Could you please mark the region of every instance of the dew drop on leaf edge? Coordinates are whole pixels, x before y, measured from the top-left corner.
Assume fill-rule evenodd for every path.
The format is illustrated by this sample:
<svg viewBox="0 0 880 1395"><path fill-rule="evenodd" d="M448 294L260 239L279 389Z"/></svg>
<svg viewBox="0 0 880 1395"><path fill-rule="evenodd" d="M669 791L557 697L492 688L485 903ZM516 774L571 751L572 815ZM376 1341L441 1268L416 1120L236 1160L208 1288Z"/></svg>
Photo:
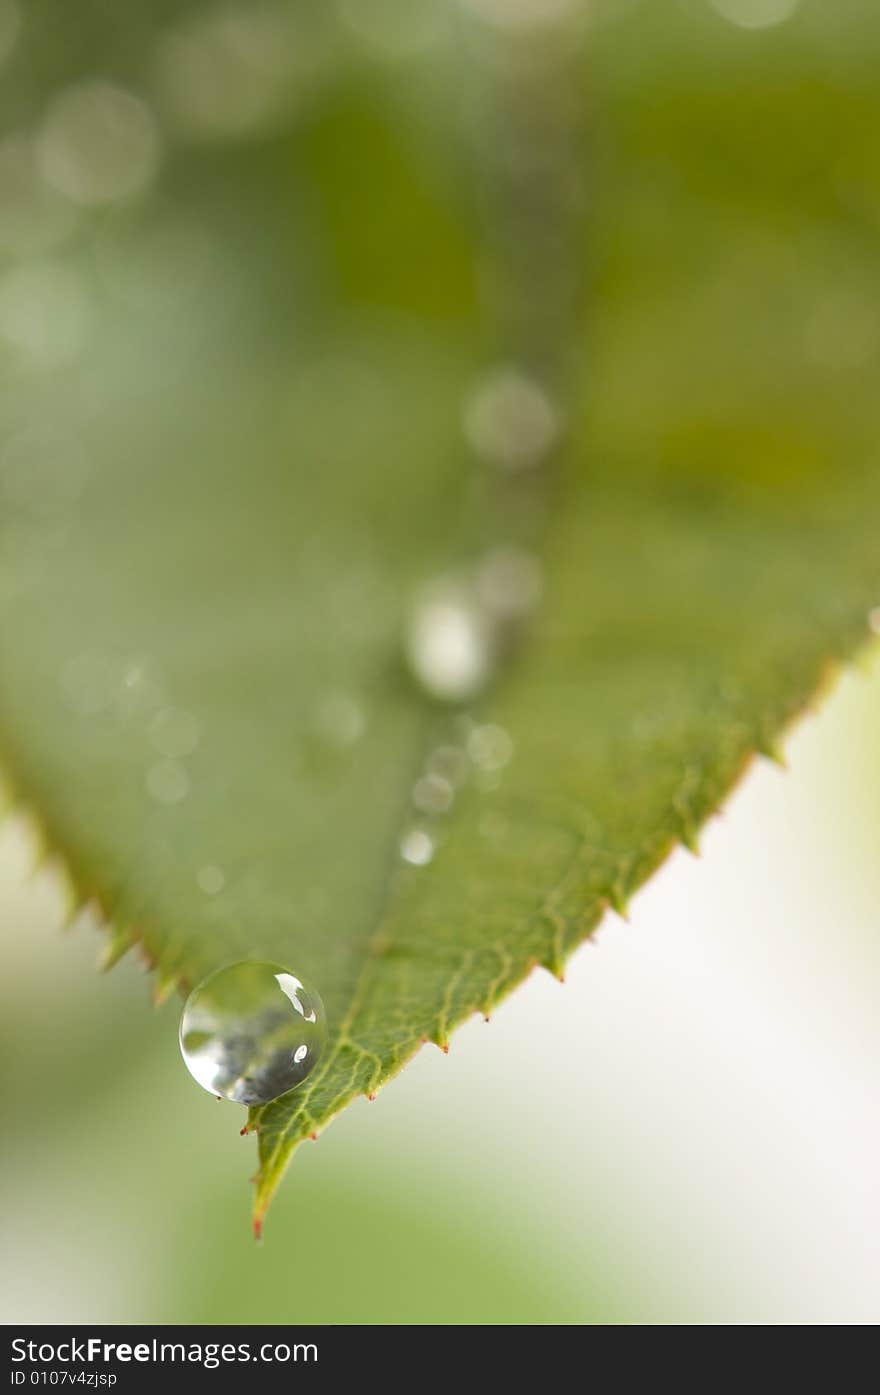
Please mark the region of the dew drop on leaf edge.
<svg viewBox="0 0 880 1395"><path fill-rule="evenodd" d="M247 1106L265 1104L300 1085L318 1063L326 1041L326 1016L319 994L284 966L274 962L242 961L221 968L204 979L187 997L180 1024L180 1047L186 1067L199 1085L213 1094Z"/></svg>

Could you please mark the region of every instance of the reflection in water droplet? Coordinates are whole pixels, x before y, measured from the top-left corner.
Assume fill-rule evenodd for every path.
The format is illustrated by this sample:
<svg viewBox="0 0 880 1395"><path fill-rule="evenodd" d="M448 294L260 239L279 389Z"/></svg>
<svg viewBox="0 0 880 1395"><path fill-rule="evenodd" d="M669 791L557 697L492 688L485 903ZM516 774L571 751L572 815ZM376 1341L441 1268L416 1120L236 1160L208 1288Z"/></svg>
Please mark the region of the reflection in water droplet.
<svg viewBox="0 0 880 1395"><path fill-rule="evenodd" d="M709 0L712 7L724 18L738 27L749 29L762 29L777 25L791 18L798 6L800 0Z"/></svg>
<svg viewBox="0 0 880 1395"><path fill-rule="evenodd" d="M164 708L155 715L150 727L150 737L153 745L160 754L171 758L186 756L195 750L200 738L199 722L190 714L178 709Z"/></svg>
<svg viewBox="0 0 880 1395"><path fill-rule="evenodd" d="M489 678L491 666L491 651L485 617L464 591L451 586L448 590L435 589L425 595L411 617L406 647L410 665L415 676L432 697L450 701L460 701L475 695Z"/></svg>
<svg viewBox="0 0 880 1395"><path fill-rule="evenodd" d="M130 92L98 79L62 91L51 104L37 140L37 157L41 171L48 183L79 205L101 205L132 196L145 188L155 173L159 158L159 133L154 117L144 102Z"/></svg>
<svg viewBox="0 0 880 1395"><path fill-rule="evenodd" d="M416 783L413 790L413 802L416 808L425 813L442 813L448 811L452 803L454 791L448 780L436 774L429 773L421 777Z"/></svg>
<svg viewBox="0 0 880 1395"><path fill-rule="evenodd" d="M540 464L557 440L560 424L557 410L542 387L518 368L504 366L491 371L476 386L464 409L463 424L467 439L475 453L490 464L514 471L530 468Z"/></svg>
<svg viewBox="0 0 880 1395"><path fill-rule="evenodd" d="M414 828L405 833L400 844L400 852L403 859L414 866L425 866L431 861L434 851L434 843L430 836L422 829Z"/></svg>
<svg viewBox="0 0 880 1395"><path fill-rule="evenodd" d="M197 886L207 895L213 896L218 894L223 890L226 880L223 870L214 864L208 864L200 868L196 875Z"/></svg>
<svg viewBox="0 0 880 1395"><path fill-rule="evenodd" d="M84 340L89 318L89 304L80 278L72 268L51 262L24 264L8 272L0 282L0 335L36 367L46 368L69 361L78 353Z"/></svg>
<svg viewBox="0 0 880 1395"><path fill-rule="evenodd" d="M149 794L159 803L172 804L180 802L190 791L190 780L185 768L177 760L163 759L150 767L146 776L146 787Z"/></svg>
<svg viewBox="0 0 880 1395"><path fill-rule="evenodd" d="M13 255L33 255L45 252L59 243L72 231L79 215L69 201L45 183L37 168L30 141L21 135L8 137L0 145L0 252Z"/></svg>
<svg viewBox="0 0 880 1395"><path fill-rule="evenodd" d="M524 617L534 610L540 599L542 587L542 576L540 563L534 555L514 546L499 546L488 553L480 565L477 575L477 592L481 602L494 619L501 623L511 623Z"/></svg>
<svg viewBox="0 0 880 1395"><path fill-rule="evenodd" d="M323 1006L317 993L278 963L242 962L218 970L194 989L185 1003L180 1026L180 1042L183 1058L191 1075L205 1090L241 1104L259 1106L295 1088L305 1079L320 1058L326 1039L326 1020Z"/></svg>
<svg viewBox="0 0 880 1395"><path fill-rule="evenodd" d="M22 25L22 15L18 0L0 0L0 65L10 58L16 45Z"/></svg>
<svg viewBox="0 0 880 1395"><path fill-rule="evenodd" d="M508 733L500 726L493 724L486 724L473 728L468 737L467 744L468 754L476 766L485 771L497 771L507 764L513 754L513 743Z"/></svg>

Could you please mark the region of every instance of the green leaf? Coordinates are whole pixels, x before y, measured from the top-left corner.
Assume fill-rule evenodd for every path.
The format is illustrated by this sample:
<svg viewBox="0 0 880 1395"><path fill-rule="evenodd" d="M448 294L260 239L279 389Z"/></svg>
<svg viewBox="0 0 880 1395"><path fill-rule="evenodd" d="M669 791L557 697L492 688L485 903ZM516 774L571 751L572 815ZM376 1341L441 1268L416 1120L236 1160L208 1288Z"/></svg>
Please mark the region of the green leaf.
<svg viewBox="0 0 880 1395"><path fill-rule="evenodd" d="M168 33L141 6L123 35L97 4L77 13L77 45L37 6L6 96L10 125L31 127L56 87L88 67L158 103L163 160L151 189L108 207L41 206L38 224L54 243L3 273L0 312L8 404L4 408L0 734L9 777L67 866L77 904L94 898L112 922L109 961L137 942L155 967L158 999L239 957L278 958L318 985L329 1012L330 1048L302 1087L251 1114L259 1134L258 1225L294 1149L359 1094L374 1094L428 1039L440 1045L469 1013L486 1013L539 963L561 975L567 955L715 810L755 750L771 754L783 728L867 637L867 612L880 598L875 388L880 335L873 305L880 178L876 149L878 24L853 2L848 28L812 7L777 31L738 31L714 11L668 5L600 9L581 46L573 30L507 34L444 12L431 48L395 54L306 5L260 9L261 24L292 24L306 58L278 99L233 131L208 94L194 115L173 78L208 21L167 8ZM471 578L496 548L542 557L543 603L497 652L493 682L465 704L435 702L406 669L403 637L421 589L442 577ZM566 429L553 463L516 473L480 461L461 427L462 412L495 364L508 361L545 382ZM450 748L467 753L467 776L446 813L413 809L413 786ZM431 861L413 866L399 850L415 828ZM266 92L274 45L256 50Z"/></svg>

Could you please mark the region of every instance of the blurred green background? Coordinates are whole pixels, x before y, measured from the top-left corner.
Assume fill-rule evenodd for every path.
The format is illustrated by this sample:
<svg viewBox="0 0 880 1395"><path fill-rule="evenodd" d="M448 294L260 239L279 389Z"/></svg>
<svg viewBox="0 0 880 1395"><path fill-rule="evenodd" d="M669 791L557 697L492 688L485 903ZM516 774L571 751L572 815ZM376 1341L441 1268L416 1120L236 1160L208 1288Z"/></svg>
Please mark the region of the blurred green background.
<svg viewBox="0 0 880 1395"><path fill-rule="evenodd" d="M0 1301L5 1322L319 1322L858 1323L880 1319L880 1132L876 1104L880 962L876 836L880 799L880 676L846 679L825 712L792 738L790 774L761 763L705 838L701 861L679 852L634 903L630 925L612 919L574 959L564 987L539 973L486 1025L475 1020L456 1036L448 1059L430 1047L372 1105L360 1099L324 1137L300 1150L257 1248L247 1220L254 1142L238 1138L242 1111L207 1098L188 1078L178 1056L175 1005L152 1011L148 981L128 958L105 981L93 970L100 932L86 920L59 936L60 892L47 874L28 881L30 832L15 816L0 827L0 1056L6 1125L2 1135ZM259 5L269 29L213 28L219 10L196 8L195 36L215 54L206 74L189 31L153 53L154 29L193 6L128 0L125 25L108 25L100 2L65 10L34 0L25 17L51 37L14 65L24 8L0 0L1 115L13 135L0 151L2 253L47 259L2 281L0 349L23 393L34 365L51 373L89 330L76 257L121 306L120 319L155 316L179 351L158 368L172 385L188 359L223 343L247 363L254 304L284 329L290 309L319 320L325 286L301 277L290 250L310 221L291 186L267 223L277 235L254 253L236 191L286 187L289 69L273 59L279 4ZM664 230L667 184L688 199L668 150L719 99L712 73L762 67L767 104L744 108L767 157L752 168L767 185L746 190L720 150L697 148L690 174L724 226L736 226L740 193L774 215L746 251L782 289L742 314L738 278L719 266L694 292L689 248L670 259L693 317L680 325L685 370L704 326L729 316L760 377L793 345L818 382L836 376L834 403L803 391L788 403L794 419L808 406L873 454L864 412L850 415L842 380L871 384L880 340L873 302L878 212L860 204L877 85L858 38L877 29L868 0L838 7L792 0L692 0L597 5L597 35L614 82L644 94L632 121L645 179L633 182L628 228ZM294 87L305 122L333 237L319 248L321 273L361 309L399 372L410 340L382 316L405 308L450 337L422 407L428 421L441 389L457 401L455 337L487 287L472 285L466 177L449 153L447 92L459 79L450 15L522 16L540 0L334 0L330 49L318 23L307 82ZM122 214L82 213L41 184L17 135L72 76L111 67L118 80L149 86L175 150L159 182L142 143L144 226ZM405 133L405 161L368 122L370 84L324 119L321 95L373 64L384 73L412 61L411 77L389 79L381 115ZM621 450L647 472L655 466L628 378L606 383L589 411L621 424ZM828 180L824 157L796 137L799 102L816 123L831 90L853 137ZM406 197L374 218L354 129ZM668 323L650 312L640 393L663 395ZM737 479L788 468L772 430L762 457L750 436L732 463ZM735 414L739 383L724 375L728 344L706 354L706 392ZM669 104L639 74L681 57L692 85ZM685 478L716 440L699 429L668 447ZM841 268L829 229L840 203L854 207L858 233ZM826 272L835 282L806 328L787 303L788 287L821 291ZM431 231L431 264L384 254L390 227L406 250ZM337 452L345 454L365 425L355 414L330 422ZM223 238L205 241L194 207L222 213ZM809 228L786 226L789 189L811 210ZM616 45L613 20L644 26L644 42ZM642 305L653 306L655 267L643 265ZM315 400L342 395L333 381L314 387ZM711 263L712 230L692 233Z"/></svg>
<svg viewBox="0 0 880 1395"><path fill-rule="evenodd" d="M58 894L44 874L27 881L27 830L13 818L2 832L2 1082L6 1120L2 1146L0 1307L6 1322L305 1322L870 1323L880 1319L880 1136L876 1084L880 1056L877 825L880 800L880 669L870 678L848 676L819 717L808 719L789 743L789 772L761 761L706 836L700 860L680 851L634 902L630 925L613 918L574 959L564 987L540 971L486 1024L475 1020L456 1035L448 1058L431 1046L372 1104L360 1100L315 1144L300 1150L275 1203L262 1247L250 1237L247 1178L254 1164L254 1142L237 1137L243 1110L213 1101L189 1079L178 1056L175 1005L151 1009L148 978L126 959L107 979L93 971L99 935L86 924L60 934Z"/></svg>

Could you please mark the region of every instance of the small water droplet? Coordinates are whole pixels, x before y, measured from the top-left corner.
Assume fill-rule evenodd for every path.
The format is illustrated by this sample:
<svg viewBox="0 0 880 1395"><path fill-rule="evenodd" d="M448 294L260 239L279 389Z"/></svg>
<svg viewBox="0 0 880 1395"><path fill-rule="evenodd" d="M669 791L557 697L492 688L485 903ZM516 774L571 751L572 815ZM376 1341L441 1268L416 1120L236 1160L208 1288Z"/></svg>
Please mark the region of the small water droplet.
<svg viewBox="0 0 880 1395"><path fill-rule="evenodd" d="M299 1086L317 1063L326 1042L326 1018L319 994L278 963L245 961L228 966L210 975L189 994L181 1019L180 1040L182 1056L191 1075L206 1091L241 1104L259 1106Z"/></svg>
<svg viewBox="0 0 880 1395"><path fill-rule="evenodd" d="M219 866L212 864L208 864L200 867L196 875L196 880L199 887L206 895L214 896L222 891L226 882L225 874Z"/></svg>
<svg viewBox="0 0 880 1395"><path fill-rule="evenodd" d="M146 787L149 794L159 803L168 804L178 803L186 797L190 789L190 779L183 765L172 759L163 759L150 766L146 776Z"/></svg>
<svg viewBox="0 0 880 1395"><path fill-rule="evenodd" d="M132 93L100 79L76 85L61 92L52 103L37 139L37 159L46 182L79 205L105 205L140 192L152 179L159 161L159 135L155 119L146 104Z"/></svg>
<svg viewBox="0 0 880 1395"><path fill-rule="evenodd" d="M406 645L410 665L415 676L431 696L445 701L462 701L476 694L488 679L491 669L491 648L486 618L464 589L454 586L434 588L426 594L411 616Z"/></svg>
<svg viewBox="0 0 880 1395"><path fill-rule="evenodd" d="M431 861L434 851L434 843L429 834L422 829L414 828L405 833L400 844L400 852L403 860L414 866L425 866Z"/></svg>
<svg viewBox="0 0 880 1395"><path fill-rule="evenodd" d="M489 552L480 565L477 574L477 592L481 603L496 621L507 625L523 618L534 610L540 599L542 588L542 572L538 559L530 553L514 546L500 546Z"/></svg>
<svg viewBox="0 0 880 1395"><path fill-rule="evenodd" d="M413 803L418 810L425 813L442 813L448 811L452 803L454 793L453 788L449 781L437 774L429 773L420 778L416 783L413 790Z"/></svg>
<svg viewBox="0 0 880 1395"><path fill-rule="evenodd" d="M513 743L508 733L501 727L495 724L484 724L473 728L467 739L468 754L475 765L483 771L497 772L507 764L513 753Z"/></svg>
<svg viewBox="0 0 880 1395"><path fill-rule="evenodd" d="M479 381L465 407L463 422L466 437L475 453L490 464L515 472L539 465L555 443L561 426L557 410L542 387L518 368L505 366L494 369Z"/></svg>
<svg viewBox="0 0 880 1395"><path fill-rule="evenodd" d="M170 758L181 757L191 754L198 744L200 737L199 723L192 715L185 711L172 708L164 708L155 715L150 727L150 737L153 745L160 754Z"/></svg>

